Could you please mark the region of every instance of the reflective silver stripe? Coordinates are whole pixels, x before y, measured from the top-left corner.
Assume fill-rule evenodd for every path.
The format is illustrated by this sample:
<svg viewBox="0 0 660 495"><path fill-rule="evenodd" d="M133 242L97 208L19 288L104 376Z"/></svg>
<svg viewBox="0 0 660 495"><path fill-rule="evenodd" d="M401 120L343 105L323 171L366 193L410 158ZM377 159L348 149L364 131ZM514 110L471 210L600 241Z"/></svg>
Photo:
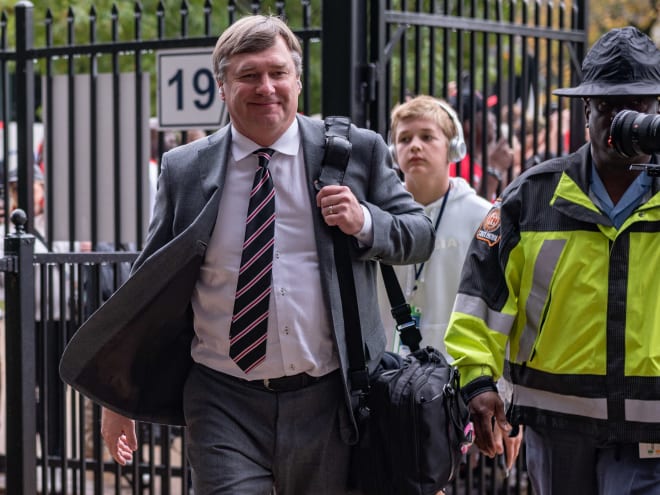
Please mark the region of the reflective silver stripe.
<svg viewBox="0 0 660 495"><path fill-rule="evenodd" d="M514 321L514 317L494 310L490 309L484 300L478 297L468 295L459 293L456 298L453 310L459 312L467 314L484 321L489 328L497 332L508 336Z"/></svg>
<svg viewBox="0 0 660 495"><path fill-rule="evenodd" d="M651 423L660 423L660 401L646 400L639 400L627 399L625 402L625 418L629 421L633 421Z"/></svg>
<svg viewBox="0 0 660 495"><path fill-rule="evenodd" d="M526 325L521 335L517 362L523 362L529 359L540 327L542 314L554 272L560 256L566 242L566 239L548 239L543 242L535 263L532 285L526 304Z"/></svg>
<svg viewBox="0 0 660 495"><path fill-rule="evenodd" d="M594 399L561 394L533 389L518 385L514 385L514 390L513 395L516 405L567 414L576 415L597 419L607 419L607 400L603 398Z"/></svg>

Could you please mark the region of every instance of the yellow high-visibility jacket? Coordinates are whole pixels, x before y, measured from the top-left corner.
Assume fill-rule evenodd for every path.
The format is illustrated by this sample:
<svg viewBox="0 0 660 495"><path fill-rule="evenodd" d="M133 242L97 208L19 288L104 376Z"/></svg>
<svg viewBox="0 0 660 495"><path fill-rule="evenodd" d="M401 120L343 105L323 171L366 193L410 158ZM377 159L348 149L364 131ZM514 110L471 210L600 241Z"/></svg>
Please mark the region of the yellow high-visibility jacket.
<svg viewBox="0 0 660 495"><path fill-rule="evenodd" d="M604 442L660 442L660 179L654 177L651 191L618 230L589 197L591 166L589 143L575 153L537 165L514 181L489 213L475 235L466 260L445 343L461 374L461 385L468 388L490 376L495 382L502 377L513 384L513 394L508 414L513 423L581 432Z"/></svg>

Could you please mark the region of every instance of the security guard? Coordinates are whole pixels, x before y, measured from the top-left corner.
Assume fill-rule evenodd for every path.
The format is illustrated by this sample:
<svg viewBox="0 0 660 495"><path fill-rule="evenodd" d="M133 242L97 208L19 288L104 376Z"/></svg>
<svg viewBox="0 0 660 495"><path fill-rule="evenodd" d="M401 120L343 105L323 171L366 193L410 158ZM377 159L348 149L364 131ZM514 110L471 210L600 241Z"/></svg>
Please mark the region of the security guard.
<svg viewBox="0 0 660 495"><path fill-rule="evenodd" d="M660 254L660 180L643 170L630 170L630 164L659 164L660 156L646 151L628 159L613 147L609 132L614 115L625 109L656 116L660 91L660 52L653 41L633 27L612 30L599 39L586 56L582 66L583 82L575 87L556 90L555 95L583 98L590 141L574 153L533 166L506 189L476 232L468 254L445 342L461 373L462 383L475 425L476 443L485 454L494 456L493 422L508 430L517 423L526 425L527 466L535 495L585 495L660 494ZM507 413L494 385L499 378L513 385Z"/></svg>

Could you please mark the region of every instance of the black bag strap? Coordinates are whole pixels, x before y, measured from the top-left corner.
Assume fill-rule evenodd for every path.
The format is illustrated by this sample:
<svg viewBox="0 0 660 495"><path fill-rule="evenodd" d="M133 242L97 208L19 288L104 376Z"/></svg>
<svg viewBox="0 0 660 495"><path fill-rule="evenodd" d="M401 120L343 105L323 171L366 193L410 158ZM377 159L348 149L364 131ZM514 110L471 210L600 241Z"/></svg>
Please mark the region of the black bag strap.
<svg viewBox="0 0 660 495"><path fill-rule="evenodd" d="M333 228L332 232L335 260L342 304L342 310L345 327L349 365L349 376L353 393L366 393L369 386L369 376L366 364L358 306L349 248L350 239L338 228ZM318 189L325 185L342 183L352 147L349 137L350 118L341 116L330 116L325 118L326 137L325 152L320 176L317 185ZM418 350L421 335L411 314L410 306L406 302L392 267L381 263L380 265L391 306L392 314L397 322L397 329L401 335L401 341L413 351Z"/></svg>
<svg viewBox="0 0 660 495"><path fill-rule="evenodd" d="M363 394L367 392L369 384L368 380L369 376L364 353L361 327L354 280L350 256L349 239L338 227L331 228L338 283L340 290L349 364L349 377L352 393ZM318 189L326 185L342 184L352 145L349 139L350 121L349 117L331 116L325 118L325 150L321 172L317 184Z"/></svg>
<svg viewBox="0 0 660 495"><path fill-rule="evenodd" d="M397 324L396 328L399 333L401 342L413 352L419 349L422 336L416 321L412 316L411 307L406 301L397 278L394 270L392 266L380 263L381 271L391 308L391 313Z"/></svg>

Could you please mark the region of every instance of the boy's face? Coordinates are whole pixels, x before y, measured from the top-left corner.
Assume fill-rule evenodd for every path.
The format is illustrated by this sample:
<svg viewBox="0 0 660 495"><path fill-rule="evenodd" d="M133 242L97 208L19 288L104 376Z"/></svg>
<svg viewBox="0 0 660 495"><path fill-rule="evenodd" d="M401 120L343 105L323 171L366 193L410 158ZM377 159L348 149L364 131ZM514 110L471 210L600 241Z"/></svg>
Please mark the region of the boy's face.
<svg viewBox="0 0 660 495"><path fill-rule="evenodd" d="M417 178L434 177L441 175L448 175L448 139L440 127L434 120L427 118L404 119L398 124L395 142L397 161L401 169L406 176L413 176Z"/></svg>

